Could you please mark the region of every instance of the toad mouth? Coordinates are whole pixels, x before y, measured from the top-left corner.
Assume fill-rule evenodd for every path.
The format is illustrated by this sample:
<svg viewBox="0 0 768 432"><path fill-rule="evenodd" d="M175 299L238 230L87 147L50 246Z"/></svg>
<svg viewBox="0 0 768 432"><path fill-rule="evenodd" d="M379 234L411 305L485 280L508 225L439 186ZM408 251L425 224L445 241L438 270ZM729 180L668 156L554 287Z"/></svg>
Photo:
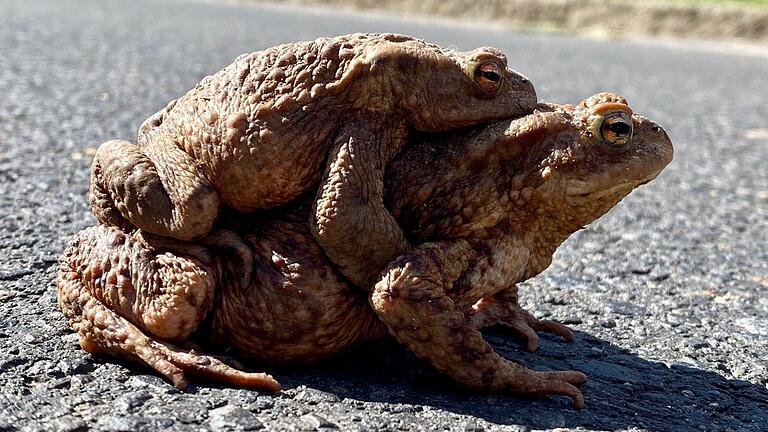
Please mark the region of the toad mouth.
<svg viewBox="0 0 768 432"><path fill-rule="evenodd" d="M620 191L624 191L628 192L635 188L648 183L659 175L663 169L663 167L639 179L633 179L627 180L617 183L613 181L610 186L604 187L599 186L603 181L592 182L580 180L573 180L569 182L566 188L566 195L571 196L596 198L600 198L614 194ZM605 177L604 175L599 177L601 181ZM592 186L597 183L597 187Z"/></svg>

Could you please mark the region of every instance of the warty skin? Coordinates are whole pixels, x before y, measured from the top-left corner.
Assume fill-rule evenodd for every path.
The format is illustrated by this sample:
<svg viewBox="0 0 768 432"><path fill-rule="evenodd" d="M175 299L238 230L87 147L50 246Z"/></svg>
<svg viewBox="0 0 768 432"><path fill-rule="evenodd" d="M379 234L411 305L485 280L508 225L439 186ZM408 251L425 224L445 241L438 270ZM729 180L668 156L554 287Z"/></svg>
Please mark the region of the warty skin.
<svg viewBox="0 0 768 432"><path fill-rule="evenodd" d="M139 129L137 144L119 140L108 141L98 148L92 167L91 206L100 223L125 228L136 227L155 234L183 240L200 239L210 231L223 206L242 211L275 208L320 185L309 220L319 244L346 277L360 285L372 284L385 264L409 248L402 231L382 203L384 166L402 148L411 130L439 131L529 114L537 102L534 87L523 75L507 68L506 56L492 47L463 52L448 50L408 36L391 34L355 34L281 45L238 57L235 62L203 80L189 92L144 122Z"/></svg>
<svg viewBox="0 0 768 432"><path fill-rule="evenodd" d="M415 246L389 263L374 286L355 287L345 279L314 239L306 216L311 212L312 197L275 210L226 216L210 235L197 242L182 242L101 225L78 233L62 257L57 283L58 302L85 349L143 361L183 388L188 374L201 374L238 385L277 389L280 385L269 375L239 371L214 357L179 348L189 340L212 340L243 355L274 361L309 361L343 350L356 343L390 334L408 349L456 381L471 389L540 395L561 394L572 398L576 407L583 407L583 394L573 385L585 381L585 375L576 371L534 372L497 355L478 331L487 325L504 324L525 338L529 351L538 348L537 331L553 332L571 341L574 335L558 322L538 320L518 305L516 284L540 273L550 264L555 249L572 233L605 213L635 188L653 179L672 160L673 148L668 136L657 124L631 112L623 97L601 92L576 105L540 104L536 112L523 118L466 130L413 137L412 145L388 165L385 194L386 205Z"/></svg>

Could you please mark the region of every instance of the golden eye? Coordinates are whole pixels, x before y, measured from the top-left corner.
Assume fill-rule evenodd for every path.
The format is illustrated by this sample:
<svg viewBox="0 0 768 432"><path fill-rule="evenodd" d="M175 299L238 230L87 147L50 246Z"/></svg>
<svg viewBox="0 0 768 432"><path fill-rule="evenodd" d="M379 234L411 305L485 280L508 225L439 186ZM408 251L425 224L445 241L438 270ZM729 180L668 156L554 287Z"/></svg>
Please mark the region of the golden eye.
<svg viewBox="0 0 768 432"><path fill-rule="evenodd" d="M633 132L633 124L630 114L624 111L615 111L605 115L600 126L600 138L607 144L614 147L623 147L627 145L632 138Z"/></svg>
<svg viewBox="0 0 768 432"><path fill-rule="evenodd" d="M492 61L487 61L480 64L475 68L474 75L474 81L483 92L491 94L498 92L502 86L504 70L500 65Z"/></svg>

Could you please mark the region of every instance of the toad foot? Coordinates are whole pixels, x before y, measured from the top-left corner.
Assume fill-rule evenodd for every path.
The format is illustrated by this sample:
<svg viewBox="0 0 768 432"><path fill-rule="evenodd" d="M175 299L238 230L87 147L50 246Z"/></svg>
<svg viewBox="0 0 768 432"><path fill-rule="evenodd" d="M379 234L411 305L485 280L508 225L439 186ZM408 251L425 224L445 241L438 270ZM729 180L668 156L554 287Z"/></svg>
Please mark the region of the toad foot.
<svg viewBox="0 0 768 432"><path fill-rule="evenodd" d="M483 298L474 305L467 314L467 318L475 328L480 329L491 326L500 325L507 327L526 341L526 349L532 353L538 349L540 339L536 331L552 333L560 336L568 342L574 341L574 333L566 326L554 320L540 320L524 309L517 302L516 288L511 288L488 298Z"/></svg>

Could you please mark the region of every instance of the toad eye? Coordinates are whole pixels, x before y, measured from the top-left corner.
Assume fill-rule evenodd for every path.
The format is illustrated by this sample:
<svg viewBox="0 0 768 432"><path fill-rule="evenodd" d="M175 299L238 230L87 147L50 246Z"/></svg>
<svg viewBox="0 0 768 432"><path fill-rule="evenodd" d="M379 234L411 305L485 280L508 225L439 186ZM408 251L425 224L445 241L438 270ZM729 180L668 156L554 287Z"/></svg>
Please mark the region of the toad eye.
<svg viewBox="0 0 768 432"><path fill-rule="evenodd" d="M501 87L503 79L503 68L498 64L492 61L488 61L478 65L474 72L474 81L483 92L490 94L498 92Z"/></svg>
<svg viewBox="0 0 768 432"><path fill-rule="evenodd" d="M604 116L600 129L600 136L603 142L614 147L625 147L630 141L633 134L633 124L630 115L624 111L615 111Z"/></svg>

